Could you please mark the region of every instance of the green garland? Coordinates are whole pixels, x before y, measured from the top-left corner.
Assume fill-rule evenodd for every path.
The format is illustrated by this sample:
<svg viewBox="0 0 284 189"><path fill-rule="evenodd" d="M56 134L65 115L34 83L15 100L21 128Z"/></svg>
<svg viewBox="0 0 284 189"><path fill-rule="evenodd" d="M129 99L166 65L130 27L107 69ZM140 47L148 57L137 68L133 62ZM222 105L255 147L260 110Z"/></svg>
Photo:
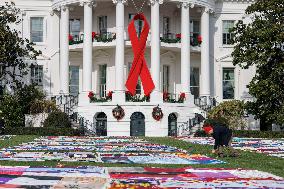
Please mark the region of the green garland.
<svg viewBox="0 0 284 189"><path fill-rule="evenodd" d="M111 99L107 97L103 98L98 98L94 96L95 97L91 97L90 100L91 103L100 102L107 102L111 100Z"/></svg>
<svg viewBox="0 0 284 189"><path fill-rule="evenodd" d="M75 40L69 40L69 45L79 44L83 43L83 40L79 40L73 41Z"/></svg>
<svg viewBox="0 0 284 189"><path fill-rule="evenodd" d="M125 98L126 96L126 101L133 102L149 102L150 98L149 96L145 96L137 95L132 96L130 93L126 93Z"/></svg>
<svg viewBox="0 0 284 189"><path fill-rule="evenodd" d="M102 42L106 43L111 42L116 39L116 38L115 34L113 37L109 38L108 38L104 36L96 36L95 39L97 42Z"/></svg>
<svg viewBox="0 0 284 189"><path fill-rule="evenodd" d="M180 43L181 39L182 38L178 38L172 39L160 37L160 41L166 43Z"/></svg>
<svg viewBox="0 0 284 189"><path fill-rule="evenodd" d="M109 38L102 36L97 36L94 38L97 42L101 42L106 43L111 42L116 39L116 38L115 34L113 37ZM79 44L83 43L83 40L69 40L69 45Z"/></svg>

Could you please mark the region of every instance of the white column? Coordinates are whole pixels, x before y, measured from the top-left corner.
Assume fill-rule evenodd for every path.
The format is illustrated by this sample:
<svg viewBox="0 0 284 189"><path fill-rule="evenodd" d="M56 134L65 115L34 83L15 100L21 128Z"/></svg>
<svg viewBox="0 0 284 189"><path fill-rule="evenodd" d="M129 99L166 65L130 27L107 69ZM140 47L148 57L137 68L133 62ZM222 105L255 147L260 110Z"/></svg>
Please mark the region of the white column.
<svg viewBox="0 0 284 189"><path fill-rule="evenodd" d="M151 74L155 87L150 97L150 101L153 102L159 103L163 102L160 83L160 26L159 9L159 5L163 3L163 0L150 0L151 8Z"/></svg>
<svg viewBox="0 0 284 189"><path fill-rule="evenodd" d="M209 24L209 10L208 8L204 8L202 11L201 20L201 34L202 38L201 51L201 69L200 88L200 96L205 96L209 97L210 95L210 66L209 47L209 37L210 33Z"/></svg>
<svg viewBox="0 0 284 189"><path fill-rule="evenodd" d="M92 42L92 10L93 2L84 2L84 35L83 54L83 92L88 92L92 90L92 51L93 47Z"/></svg>
<svg viewBox="0 0 284 189"><path fill-rule="evenodd" d="M112 2L116 4L116 43L115 64L115 90L113 96L113 101L118 102L120 103L125 102L125 92L124 81L125 83L124 74L124 67L125 57L124 53L125 49L124 32L124 6L125 0L112 0L114 1Z"/></svg>
<svg viewBox="0 0 284 189"><path fill-rule="evenodd" d="M61 9L60 29L60 93L64 94L68 94L69 92L69 38L68 40L69 34L69 8L66 6L62 6Z"/></svg>
<svg viewBox="0 0 284 189"><path fill-rule="evenodd" d="M181 81L182 91L180 92L184 92L186 95L186 102L193 102L193 96L191 95L190 88L190 17L189 10L191 6L193 8L194 5L189 4L184 2L185 3L181 3Z"/></svg>

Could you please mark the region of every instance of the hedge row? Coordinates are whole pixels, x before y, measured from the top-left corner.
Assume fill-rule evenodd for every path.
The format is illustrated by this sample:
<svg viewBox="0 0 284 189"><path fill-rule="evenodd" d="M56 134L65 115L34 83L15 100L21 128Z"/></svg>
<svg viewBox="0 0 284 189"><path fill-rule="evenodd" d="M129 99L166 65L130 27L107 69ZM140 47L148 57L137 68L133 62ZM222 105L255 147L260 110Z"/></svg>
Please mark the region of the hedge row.
<svg viewBox="0 0 284 189"><path fill-rule="evenodd" d="M233 136L235 137L239 137L256 138L284 138L284 132L268 131L264 131L246 130L234 130L233 132ZM208 135L202 130L198 130L195 134L194 136L197 137L207 137Z"/></svg>
<svg viewBox="0 0 284 189"><path fill-rule="evenodd" d="M81 130L77 130L70 128L58 128L40 127L8 127L10 128L5 128L4 134L9 135L32 135L51 136L78 136L83 135L83 132Z"/></svg>
<svg viewBox="0 0 284 189"><path fill-rule="evenodd" d="M269 131L263 131L247 130L235 130L237 131L233 131L233 135L236 137L242 137L259 138L284 138L284 132Z"/></svg>

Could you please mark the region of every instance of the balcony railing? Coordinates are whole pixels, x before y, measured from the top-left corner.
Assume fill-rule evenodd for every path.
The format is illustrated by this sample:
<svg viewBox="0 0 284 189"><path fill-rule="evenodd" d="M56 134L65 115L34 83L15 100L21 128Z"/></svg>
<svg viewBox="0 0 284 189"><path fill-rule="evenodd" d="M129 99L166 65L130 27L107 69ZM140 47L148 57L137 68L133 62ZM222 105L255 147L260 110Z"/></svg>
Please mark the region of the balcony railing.
<svg viewBox="0 0 284 189"><path fill-rule="evenodd" d="M168 33L167 34L163 34L163 37L160 37L161 42L168 43L179 43L181 40L181 36L180 34Z"/></svg>
<svg viewBox="0 0 284 189"><path fill-rule="evenodd" d="M196 101L194 102L196 106L200 107L202 110L207 111L211 110L214 107L218 105L218 103L214 97L204 96L199 96L201 97L197 98L193 101Z"/></svg>
<svg viewBox="0 0 284 189"><path fill-rule="evenodd" d="M125 94L125 98L126 102L150 102L150 96L146 96L141 94L131 95L129 91L126 91Z"/></svg>
<svg viewBox="0 0 284 189"><path fill-rule="evenodd" d="M111 42L116 39L116 34L112 32L108 32L100 33L93 32L92 34L92 38L93 42L101 42L106 43ZM164 33L162 37L160 37L160 41L166 43L180 43L181 41L181 34L169 33L165 34ZM78 35L69 35L69 45L80 44L84 42L84 33L82 33ZM194 36L190 36L190 45L193 46L200 46L201 42L202 43L200 35L192 35Z"/></svg>
<svg viewBox="0 0 284 189"><path fill-rule="evenodd" d="M102 102L108 102L112 100L112 99L111 95L109 98L109 96L103 97L101 97L101 95L96 93L92 93L92 95L89 95L89 98L91 103Z"/></svg>
<svg viewBox="0 0 284 189"><path fill-rule="evenodd" d="M172 93L164 92L163 95L163 101L167 103L183 103L185 100L185 93L176 94Z"/></svg>
<svg viewBox="0 0 284 189"><path fill-rule="evenodd" d="M105 43L110 42L116 39L116 34L111 32L98 33L94 32L92 34L92 41L95 42L101 42ZM69 35L69 45L80 44L84 42L84 33L80 33L82 34L71 36L73 35Z"/></svg>
<svg viewBox="0 0 284 189"><path fill-rule="evenodd" d="M180 43L181 41L181 34L167 33L168 34L163 34L163 37L160 37L160 41L166 43ZM201 36L199 35L192 35L194 36L190 36L190 45L193 46L200 46L200 45L202 42Z"/></svg>

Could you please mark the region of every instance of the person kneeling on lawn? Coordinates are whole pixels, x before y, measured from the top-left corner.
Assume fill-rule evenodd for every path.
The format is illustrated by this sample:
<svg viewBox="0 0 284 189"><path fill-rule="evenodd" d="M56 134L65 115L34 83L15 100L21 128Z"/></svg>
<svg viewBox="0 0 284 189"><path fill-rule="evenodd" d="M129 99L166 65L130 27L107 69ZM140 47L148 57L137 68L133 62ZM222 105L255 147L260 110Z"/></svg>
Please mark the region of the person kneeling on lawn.
<svg viewBox="0 0 284 189"><path fill-rule="evenodd" d="M212 135L212 136L215 140L214 146L214 150L212 150L212 153L214 153L218 154L219 157L224 157L224 151L228 151L229 154L227 155L231 156L236 157L237 155L236 151L232 148L231 147L232 134L232 130L230 129L224 124L220 122L217 122L212 125L207 125L203 127L203 129L208 135Z"/></svg>

